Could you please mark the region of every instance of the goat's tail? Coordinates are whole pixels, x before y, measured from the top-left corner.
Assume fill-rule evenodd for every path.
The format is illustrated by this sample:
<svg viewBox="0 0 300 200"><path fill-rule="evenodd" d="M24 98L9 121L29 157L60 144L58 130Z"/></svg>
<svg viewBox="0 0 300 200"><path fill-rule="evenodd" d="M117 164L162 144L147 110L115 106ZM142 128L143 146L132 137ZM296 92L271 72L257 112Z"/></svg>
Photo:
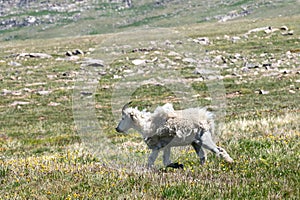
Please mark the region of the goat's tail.
<svg viewBox="0 0 300 200"><path fill-rule="evenodd" d="M211 132L212 138L215 141L217 141L220 135L220 132L217 125L219 124L216 125L215 120L215 116L212 112L206 111L206 116L209 127L209 131Z"/></svg>

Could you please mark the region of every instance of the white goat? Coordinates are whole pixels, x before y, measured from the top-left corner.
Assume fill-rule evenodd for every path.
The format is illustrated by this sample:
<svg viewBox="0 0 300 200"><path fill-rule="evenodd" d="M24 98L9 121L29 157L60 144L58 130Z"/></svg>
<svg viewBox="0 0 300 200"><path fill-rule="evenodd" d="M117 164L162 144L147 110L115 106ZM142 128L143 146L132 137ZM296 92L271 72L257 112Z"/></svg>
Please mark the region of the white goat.
<svg viewBox="0 0 300 200"><path fill-rule="evenodd" d="M223 148L217 146L212 139L212 134L214 131L214 127L213 114L202 108L192 108L174 111L172 104L167 103L163 106L160 106L155 109L154 113L140 111L136 108L129 107L129 103L125 105L122 110L122 119L119 123L116 129L119 132L126 132L131 128L137 130L142 136L145 142L152 151L148 159L148 166L152 168L160 150L163 150L163 164L166 166L172 166L170 159L170 148L176 146L192 145L200 159L201 164L205 164L205 153L202 147L203 147L213 152L218 156L223 158L228 162L232 164L233 160Z"/></svg>

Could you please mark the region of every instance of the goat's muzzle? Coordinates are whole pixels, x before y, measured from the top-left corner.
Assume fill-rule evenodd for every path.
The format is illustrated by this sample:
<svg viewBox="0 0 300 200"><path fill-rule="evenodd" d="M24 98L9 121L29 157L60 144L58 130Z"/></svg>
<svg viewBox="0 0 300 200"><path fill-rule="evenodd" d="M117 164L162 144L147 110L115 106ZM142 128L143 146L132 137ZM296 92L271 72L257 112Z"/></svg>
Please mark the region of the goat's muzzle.
<svg viewBox="0 0 300 200"><path fill-rule="evenodd" d="M118 133L122 133L124 132L120 129L118 128L120 127L116 127L115 129Z"/></svg>

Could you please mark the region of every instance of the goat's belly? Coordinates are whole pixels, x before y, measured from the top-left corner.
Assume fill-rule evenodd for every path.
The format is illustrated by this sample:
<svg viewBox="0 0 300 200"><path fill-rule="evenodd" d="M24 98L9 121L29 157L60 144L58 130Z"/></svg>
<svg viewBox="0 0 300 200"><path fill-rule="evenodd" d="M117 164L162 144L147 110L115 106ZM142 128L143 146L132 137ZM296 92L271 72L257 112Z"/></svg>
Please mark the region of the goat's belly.
<svg viewBox="0 0 300 200"><path fill-rule="evenodd" d="M183 146L190 145L194 140L195 142L195 136L193 135L191 135L187 137L176 137L170 142L170 146Z"/></svg>

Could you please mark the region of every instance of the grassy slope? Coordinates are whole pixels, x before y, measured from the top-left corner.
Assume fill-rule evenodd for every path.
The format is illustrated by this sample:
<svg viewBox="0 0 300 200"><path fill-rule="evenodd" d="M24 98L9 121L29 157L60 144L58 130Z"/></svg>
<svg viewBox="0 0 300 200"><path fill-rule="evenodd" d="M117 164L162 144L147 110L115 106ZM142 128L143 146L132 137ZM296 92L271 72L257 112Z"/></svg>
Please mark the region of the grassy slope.
<svg viewBox="0 0 300 200"><path fill-rule="evenodd" d="M220 137L220 142L236 161L233 165L229 165L209 154L208 163L199 167L197 158L190 149L183 155L179 154L178 161L185 164L185 170L163 170L150 173L129 173L123 170L117 171L102 166L99 158L88 153L80 144L80 138L75 131L72 109L72 89L75 79L75 74L79 71L80 65L71 61L57 61L56 57L64 57L65 51L79 48L85 51L98 46L106 36L85 36L87 37L1 42L0 82L0 90L5 89L20 92L20 94L1 94L0 103L0 171L0 199L26 198L35 199L72 199L133 198L208 199L297 199L299 195L299 151L299 81L299 73L299 60L284 61L281 67L293 71L290 73L264 77L261 71L244 74L242 80L237 76L229 76L224 79L226 90L228 107L224 134ZM222 24L208 23L176 28L194 38L207 35L214 43L204 48L208 51L218 50L227 59L239 52L248 60L255 58L258 63L262 63L261 53L273 54L276 59L280 58L289 50L299 51L299 16L285 18L277 18L253 21L243 20ZM112 76L124 73L119 68L122 64L115 63L101 79L96 95L96 108L105 132L118 142L135 141L137 136L120 136L113 132L115 122L110 113L110 94L116 81ZM296 33L291 36L284 37L278 32L269 37L263 34L258 37L233 43L223 39L224 35L240 36L252 28L267 26L279 27L285 24ZM161 89L148 87L136 92L135 103L142 107L148 107L153 103L168 101L169 96L150 96L149 92L154 95L160 94ZM21 52L43 52L53 55L51 59L19 58L9 56ZM231 75L233 69L240 69L243 65L238 62L221 71L222 75ZM207 94L203 90L203 84L194 84L194 90L205 98ZM271 92L266 95L259 95L255 91L260 88ZM147 150L139 151L135 148L133 153L146 157ZM29 102L28 105L10 106L15 101ZM12 61L20 63L23 66L13 67L8 64ZM45 90L53 92L47 95L40 95L36 92ZM139 58L140 54L128 53L129 58ZM190 71L183 70L183 75L190 76ZM97 51L89 56L97 58ZM57 106L52 106L51 102L61 103ZM290 93L291 88L296 93ZM147 104L142 103L147 99ZM177 70L181 70L180 65Z"/></svg>
<svg viewBox="0 0 300 200"><path fill-rule="evenodd" d="M132 8L123 8L124 3L108 3L101 1L96 1L79 4L73 4L74 2L68 0L60 5L73 5L71 11L65 12L43 10L37 11L39 7L39 2L31 2L30 6L21 8L16 7L11 9L15 12L0 17L0 20L14 19L17 21L26 21L28 16L36 16L41 17L41 21L45 21L48 23L43 23L39 25L34 25L23 27L16 27L1 31L0 39L6 41L17 39L24 40L24 39L66 37L100 34L125 31L137 27L145 26L156 27L169 27L180 26L184 24L193 24L194 22L217 21L222 16L230 15L230 13L242 13L242 7L246 7L251 14L246 17L251 19L268 17L289 16L299 14L299 10L296 5L296 0L290 0L286 1L276 0L272 1L256 0L224 1L215 0L211 1L204 1L194 0L187 2L183 0L167 1L160 1L164 3L158 4L151 0L145 0L133 2ZM49 22L47 21L49 17L54 19ZM81 17L76 17L79 12ZM60 3L51 0L49 2ZM77 20L72 20L74 16Z"/></svg>

